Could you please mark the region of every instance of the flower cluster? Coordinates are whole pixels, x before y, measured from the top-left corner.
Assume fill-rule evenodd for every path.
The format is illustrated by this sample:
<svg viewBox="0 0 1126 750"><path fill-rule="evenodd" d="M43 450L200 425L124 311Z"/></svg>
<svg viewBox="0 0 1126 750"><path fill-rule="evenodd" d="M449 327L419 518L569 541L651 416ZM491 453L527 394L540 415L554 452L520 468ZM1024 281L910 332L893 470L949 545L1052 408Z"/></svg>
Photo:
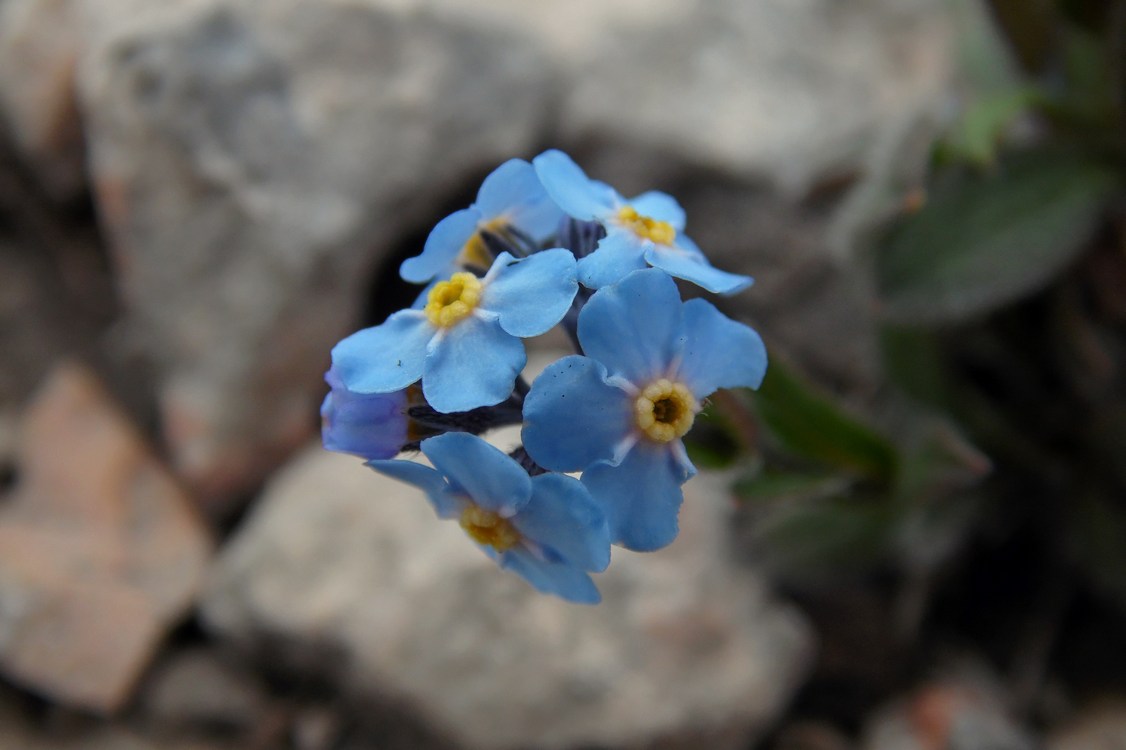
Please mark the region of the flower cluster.
<svg viewBox="0 0 1126 750"><path fill-rule="evenodd" d="M607 568L612 543L640 552L659 549L675 539L683 484L696 473L682 441L707 397L718 388L759 386L766 369L766 351L758 335L700 298L682 302L674 277L724 295L749 287L752 279L715 269L685 233L685 212L672 197L654 190L628 200L606 184L591 179L565 154L551 149L529 162L511 159L486 178L473 205L438 222L419 255L402 263L401 277L426 286L414 305L337 343L326 379L331 389L322 407L324 445L364 457L371 468L422 488L440 517L457 519L469 537L502 566L517 572L538 589L576 602L595 603L601 597L590 576ZM562 325L579 352L550 364L529 387L521 375L527 359L522 339L542 334ZM492 428L521 423L523 444L506 454L479 437ZM404 451L420 451L432 465L394 458Z"/></svg>

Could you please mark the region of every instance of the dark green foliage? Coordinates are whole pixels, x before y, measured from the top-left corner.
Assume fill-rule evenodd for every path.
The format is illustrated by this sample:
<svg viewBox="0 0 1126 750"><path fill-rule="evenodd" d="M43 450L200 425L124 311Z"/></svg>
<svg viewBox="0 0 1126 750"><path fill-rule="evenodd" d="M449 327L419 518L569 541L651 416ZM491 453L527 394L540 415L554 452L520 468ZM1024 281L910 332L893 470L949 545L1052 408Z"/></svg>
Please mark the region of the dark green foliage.
<svg viewBox="0 0 1126 750"><path fill-rule="evenodd" d="M891 482L896 470L897 456L890 443L883 437L846 413L829 399L814 392L783 364L776 357L771 363L762 386L754 399L755 408L765 427L787 450L800 457L847 474L885 484Z"/></svg>
<svg viewBox="0 0 1126 750"><path fill-rule="evenodd" d="M892 321L927 324L959 322L982 315L1043 288L1081 252L1102 217L1109 198L1119 186L1116 172L1074 153L1033 151L1006 157L996 170L983 175L966 174L939 187L922 210L904 219L891 231L877 258L877 277L883 315Z"/></svg>
<svg viewBox="0 0 1126 750"><path fill-rule="evenodd" d="M734 490L747 512L754 553L786 581L822 581L883 571L907 586L938 576L968 545L988 546L999 528L1024 535L1019 541L1061 579L1098 592L1126 610L1126 0L992 0L984 4L1001 44L968 43L969 79L976 87L963 116L935 146L922 208L898 218L880 236L871 256L887 385L878 414L862 416L815 388L775 355L762 388L728 403L710 427L753 454Z"/></svg>

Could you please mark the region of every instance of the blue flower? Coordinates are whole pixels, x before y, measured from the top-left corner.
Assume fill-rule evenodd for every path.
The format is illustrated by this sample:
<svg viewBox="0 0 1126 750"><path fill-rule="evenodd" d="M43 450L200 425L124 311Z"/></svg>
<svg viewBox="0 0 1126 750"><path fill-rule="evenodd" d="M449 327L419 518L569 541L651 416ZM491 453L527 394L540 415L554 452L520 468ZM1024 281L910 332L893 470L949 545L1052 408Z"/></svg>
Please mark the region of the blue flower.
<svg viewBox="0 0 1126 750"><path fill-rule="evenodd" d="M428 237L421 254L402 262L400 273L404 280L414 283L427 283L437 277L445 277L467 266L489 268L493 257L482 240L481 233L486 231L502 236L514 229L536 241L542 241L554 233L563 215L544 190L531 164L520 159L512 159L501 165L483 181L475 203L469 208L455 212L438 223Z"/></svg>
<svg viewBox="0 0 1126 750"><path fill-rule="evenodd" d="M411 441L407 411L409 404L407 390L377 394L359 394L348 390L334 369L330 369L324 376L331 389L321 405L322 441L325 449L353 454L369 459L382 459L393 458Z"/></svg>
<svg viewBox="0 0 1126 750"><path fill-rule="evenodd" d="M680 439L692 425L702 399L721 387L758 387L766 371L766 353L761 339L751 328L726 318L705 300L695 299L681 303L674 281L659 270L651 269L632 272L619 283L596 291L579 315L577 334L586 356L568 356L549 366L534 382L524 404L523 440L528 453L541 466L552 471L583 471L582 482L606 508L612 539L630 549L649 551L668 545L677 535L677 515L683 498L680 485L696 473Z"/></svg>
<svg viewBox="0 0 1126 750"><path fill-rule="evenodd" d="M596 221L604 227L606 234L592 254L581 259L578 266L579 280L585 286L596 289L616 282L632 271L642 269L650 265L716 293L733 294L752 284L750 277L727 273L711 266L697 245L684 234L685 213L675 199L661 192L650 191L628 201L607 184L590 179L570 157L557 150L549 150L533 159L535 171L550 197L572 218L582 221Z"/></svg>
<svg viewBox="0 0 1126 750"><path fill-rule="evenodd" d="M514 460L476 436L465 433L449 433L422 441L421 450L436 468L401 460L367 462L373 469L423 489L441 518L457 519L468 535L498 564L521 575L537 589L579 603L598 603L601 596L587 572L604 571L610 560L609 535L602 510L579 481L561 474L548 474L532 477Z"/></svg>
<svg viewBox="0 0 1126 750"><path fill-rule="evenodd" d="M423 308L403 310L391 315L383 324L357 332L338 343L332 351L333 367L348 390L357 393L393 393L421 379L426 402L440 412L457 412L500 403L512 393L515 380L527 361L522 339L542 334L561 321L578 290L574 257L565 249L554 247L519 261L502 252L483 279L462 271L433 286Z"/></svg>

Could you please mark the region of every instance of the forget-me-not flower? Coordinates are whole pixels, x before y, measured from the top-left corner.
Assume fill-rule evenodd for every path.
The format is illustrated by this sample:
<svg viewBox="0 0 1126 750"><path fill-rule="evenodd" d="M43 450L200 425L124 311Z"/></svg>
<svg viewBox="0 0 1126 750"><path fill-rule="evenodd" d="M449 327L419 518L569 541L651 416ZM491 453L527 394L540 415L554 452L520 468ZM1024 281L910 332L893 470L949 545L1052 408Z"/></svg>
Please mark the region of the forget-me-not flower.
<svg viewBox="0 0 1126 750"><path fill-rule="evenodd" d="M502 567L520 574L537 589L579 603L598 603L600 596L588 573L605 570L610 561L610 544L605 515L579 480L560 474L547 474L531 477L516 461L478 437L464 433L449 433L422 441L420 448L435 468L404 460L380 460L367 462L374 470L415 485L425 492L441 518L456 519L469 536Z"/></svg>
<svg viewBox="0 0 1126 750"><path fill-rule="evenodd" d="M750 277L728 273L712 267L696 244L684 234L685 212L672 196L656 191L650 191L628 201L609 185L589 178L569 156L558 150L549 150L533 159L535 170L548 194L570 217L582 221L597 221L607 231L594 252L578 261L579 280L585 286L596 289L616 282L632 271L651 265L673 276L692 282L711 292L729 294L740 291L753 283Z"/></svg>
<svg viewBox="0 0 1126 750"><path fill-rule="evenodd" d="M682 303L673 280L656 268L632 272L617 284L602 288L592 296L578 317L578 338L586 356L568 356L549 366L534 382L524 404L523 443L533 460L552 471L583 471L582 482L606 508L612 539L628 548L647 552L668 545L678 533L677 515L683 498L680 486L696 472L680 439L692 425L702 399L721 387L758 387L766 371L766 352L760 337L750 328L725 317L709 303L698 298Z"/></svg>
<svg viewBox="0 0 1126 750"><path fill-rule="evenodd" d="M324 378L331 388L321 406L322 441L325 449L353 454L369 459L382 459L393 458L409 444L423 436L413 433L407 412L412 400L421 402L421 394L417 393L413 399L407 389L388 393L366 394L355 393L347 389L335 369L329 369Z"/></svg>
<svg viewBox="0 0 1126 750"><path fill-rule="evenodd" d="M412 283L427 283L437 277L444 277L472 265L483 269L491 266L493 258L482 238L482 231L504 236L511 228L537 242L545 239L555 231L564 214L544 190L531 163L518 159L511 159L496 169L483 181L474 204L468 208L454 212L438 223L428 236L421 255L404 260L400 268L401 278Z"/></svg>
<svg viewBox="0 0 1126 750"><path fill-rule="evenodd" d="M392 314L383 324L356 332L338 343L332 351L332 365L346 389L356 393L389 393L401 390L421 379L426 401L439 412L459 412L500 403L509 397L527 358L521 339L543 334L562 320L578 290L574 257L567 249L553 248L518 260L502 252L483 279L462 271L432 286L422 309L408 309Z"/></svg>

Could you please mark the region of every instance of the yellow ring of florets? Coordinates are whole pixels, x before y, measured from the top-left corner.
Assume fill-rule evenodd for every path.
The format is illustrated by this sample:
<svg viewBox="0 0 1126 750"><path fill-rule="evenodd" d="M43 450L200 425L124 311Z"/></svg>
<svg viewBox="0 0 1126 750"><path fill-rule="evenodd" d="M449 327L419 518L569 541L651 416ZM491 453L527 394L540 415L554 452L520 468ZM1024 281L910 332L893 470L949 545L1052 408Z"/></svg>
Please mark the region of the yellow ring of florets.
<svg viewBox="0 0 1126 750"><path fill-rule="evenodd" d="M440 282L429 292L424 310L429 321L437 327L444 328L452 326L470 315L479 303L482 289L482 282L471 273L459 272L453 274L449 280Z"/></svg>
<svg viewBox="0 0 1126 750"><path fill-rule="evenodd" d="M674 242L676 235L676 230L670 223L653 219L653 218L639 214L632 206L625 206L618 211L617 221L640 237L661 245L670 245Z"/></svg>
<svg viewBox="0 0 1126 750"><path fill-rule="evenodd" d="M666 443L683 436L692 427L696 413L700 410L700 406L687 387L680 383L674 383L664 377L649 384L639 393L634 402L634 416L636 425L644 436L655 442Z"/></svg>
<svg viewBox="0 0 1126 750"><path fill-rule="evenodd" d="M459 520L460 525L473 540L482 545L491 547L499 553L511 549L519 544L521 540L521 535L509 521L498 514L471 504L463 510Z"/></svg>

